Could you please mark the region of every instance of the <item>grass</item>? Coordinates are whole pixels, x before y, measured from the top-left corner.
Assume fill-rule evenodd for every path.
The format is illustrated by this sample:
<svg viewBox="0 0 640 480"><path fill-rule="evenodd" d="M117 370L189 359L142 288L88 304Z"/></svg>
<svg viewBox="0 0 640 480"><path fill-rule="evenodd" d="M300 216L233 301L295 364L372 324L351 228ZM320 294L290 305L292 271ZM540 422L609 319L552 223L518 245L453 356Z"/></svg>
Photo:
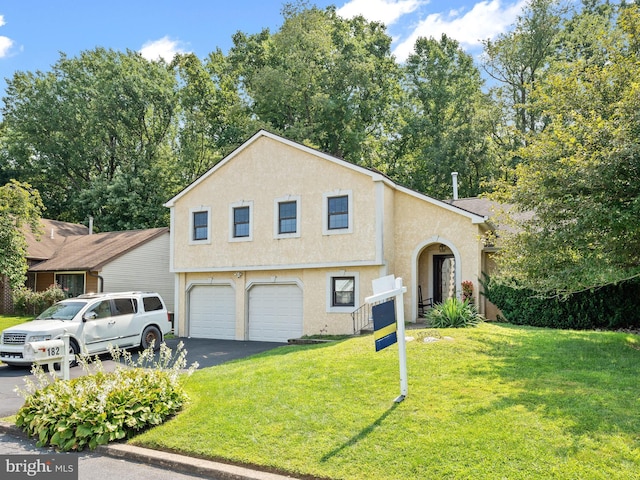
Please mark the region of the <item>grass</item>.
<svg viewBox="0 0 640 480"><path fill-rule="evenodd" d="M32 320L35 317L31 316L26 316L4 315L0 315L0 332L3 330L12 326Z"/></svg>
<svg viewBox="0 0 640 480"><path fill-rule="evenodd" d="M423 330L408 331L417 340L407 343L409 394L401 404L392 403L399 392L398 356L395 345L375 354L371 335L329 344L286 346L254 357L195 372L184 384L192 402L174 419L133 439L135 444L301 475L337 479L583 479L640 479L640 388L638 378L640 339L632 334L549 330L485 323L474 329L439 330L443 339L432 344L421 341L434 332Z"/></svg>
<svg viewBox="0 0 640 480"><path fill-rule="evenodd" d="M35 317L31 316L26 316L4 315L0 315L0 334L2 330L3 330L12 326L32 320ZM0 364L4 364L1 361Z"/></svg>

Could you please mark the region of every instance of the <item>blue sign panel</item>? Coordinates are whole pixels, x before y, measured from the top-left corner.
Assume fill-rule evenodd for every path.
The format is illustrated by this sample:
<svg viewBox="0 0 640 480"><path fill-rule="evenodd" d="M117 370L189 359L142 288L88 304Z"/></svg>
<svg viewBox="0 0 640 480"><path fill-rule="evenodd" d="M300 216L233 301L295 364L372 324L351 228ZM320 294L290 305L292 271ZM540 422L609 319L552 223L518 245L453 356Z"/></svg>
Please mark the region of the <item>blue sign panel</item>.
<svg viewBox="0 0 640 480"><path fill-rule="evenodd" d="M379 351L397 342L397 336L396 332L397 328L395 309L395 303L394 298L378 305L372 306L372 311L374 327L374 336L376 351Z"/></svg>

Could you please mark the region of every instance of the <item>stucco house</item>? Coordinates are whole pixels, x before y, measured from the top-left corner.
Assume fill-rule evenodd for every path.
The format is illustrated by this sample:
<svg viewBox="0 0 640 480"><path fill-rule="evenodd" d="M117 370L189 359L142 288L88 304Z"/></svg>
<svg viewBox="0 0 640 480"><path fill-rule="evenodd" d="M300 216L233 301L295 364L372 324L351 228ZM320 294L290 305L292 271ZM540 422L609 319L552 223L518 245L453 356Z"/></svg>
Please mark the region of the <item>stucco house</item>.
<svg viewBox="0 0 640 480"><path fill-rule="evenodd" d="M170 241L171 271L176 273L176 322L178 336L242 340L284 341L310 334L354 334L352 314L372 292L372 280L390 274L401 277L408 289L405 299L405 320L413 322L419 318L420 294L437 302L453 295L460 295L462 282L468 280L474 284L475 300L482 312L487 310L478 282L492 249L483 246L482 235L491 228L486 214L473 211L487 208L482 200L439 201L403 187L377 171L366 169L265 131L260 131L168 202L171 214Z"/></svg>
<svg viewBox="0 0 640 480"><path fill-rule="evenodd" d="M42 291L55 283L61 286L70 297L90 292L127 291L138 290L159 292L163 297L169 310L173 311L175 277L169 270L169 228L162 228L96 233L86 226L42 218L42 234L37 237L29 230L25 233L27 244L27 260L29 267L27 274L27 286L36 291Z"/></svg>

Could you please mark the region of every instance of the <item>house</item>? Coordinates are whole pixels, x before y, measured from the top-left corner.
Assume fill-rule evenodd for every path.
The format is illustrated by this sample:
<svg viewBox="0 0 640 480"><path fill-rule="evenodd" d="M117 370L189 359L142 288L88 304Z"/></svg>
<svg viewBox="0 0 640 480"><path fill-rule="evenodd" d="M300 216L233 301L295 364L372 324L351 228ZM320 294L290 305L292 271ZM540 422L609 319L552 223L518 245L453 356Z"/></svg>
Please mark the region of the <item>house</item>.
<svg viewBox="0 0 640 480"><path fill-rule="evenodd" d="M90 292L125 291L138 290L159 292L163 297L169 310L173 311L174 289L174 276L169 270L169 228L162 228L100 233L92 233L90 228L80 225L47 219L41 219L42 234L36 237L30 230L26 232L28 269L27 276L27 286L36 291L43 291L54 283L60 285L71 297Z"/></svg>
<svg viewBox="0 0 640 480"><path fill-rule="evenodd" d="M419 292L437 302L460 293L462 281L469 280L474 284L475 299L481 311L487 310L482 297L477 294L488 251L483 244L481 236L491 228L486 215L474 212L472 206L443 202L402 187L379 172L358 166L265 131L260 131L167 203L171 213L171 271L176 273L176 322L178 335L220 339L282 341L310 334L354 334L353 314L372 293L372 280L389 273L402 278L408 289L405 299L405 320L415 322L419 315Z"/></svg>

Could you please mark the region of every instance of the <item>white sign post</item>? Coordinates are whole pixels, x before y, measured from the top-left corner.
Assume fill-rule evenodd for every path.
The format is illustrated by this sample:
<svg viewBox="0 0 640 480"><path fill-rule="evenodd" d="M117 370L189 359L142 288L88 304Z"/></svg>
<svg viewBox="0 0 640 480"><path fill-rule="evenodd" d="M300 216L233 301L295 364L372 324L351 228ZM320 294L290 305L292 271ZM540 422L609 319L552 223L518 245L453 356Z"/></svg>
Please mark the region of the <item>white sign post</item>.
<svg viewBox="0 0 640 480"><path fill-rule="evenodd" d="M365 298L365 302L369 304L386 300L393 297L395 298L395 302L397 330L397 338L399 354L400 384L400 396L393 401L396 403L402 402L408 393L407 365L406 356L406 347L404 317L404 307L403 296L407 289L402 284L402 278L394 279L393 274L380 278L373 281L373 287L374 295Z"/></svg>

